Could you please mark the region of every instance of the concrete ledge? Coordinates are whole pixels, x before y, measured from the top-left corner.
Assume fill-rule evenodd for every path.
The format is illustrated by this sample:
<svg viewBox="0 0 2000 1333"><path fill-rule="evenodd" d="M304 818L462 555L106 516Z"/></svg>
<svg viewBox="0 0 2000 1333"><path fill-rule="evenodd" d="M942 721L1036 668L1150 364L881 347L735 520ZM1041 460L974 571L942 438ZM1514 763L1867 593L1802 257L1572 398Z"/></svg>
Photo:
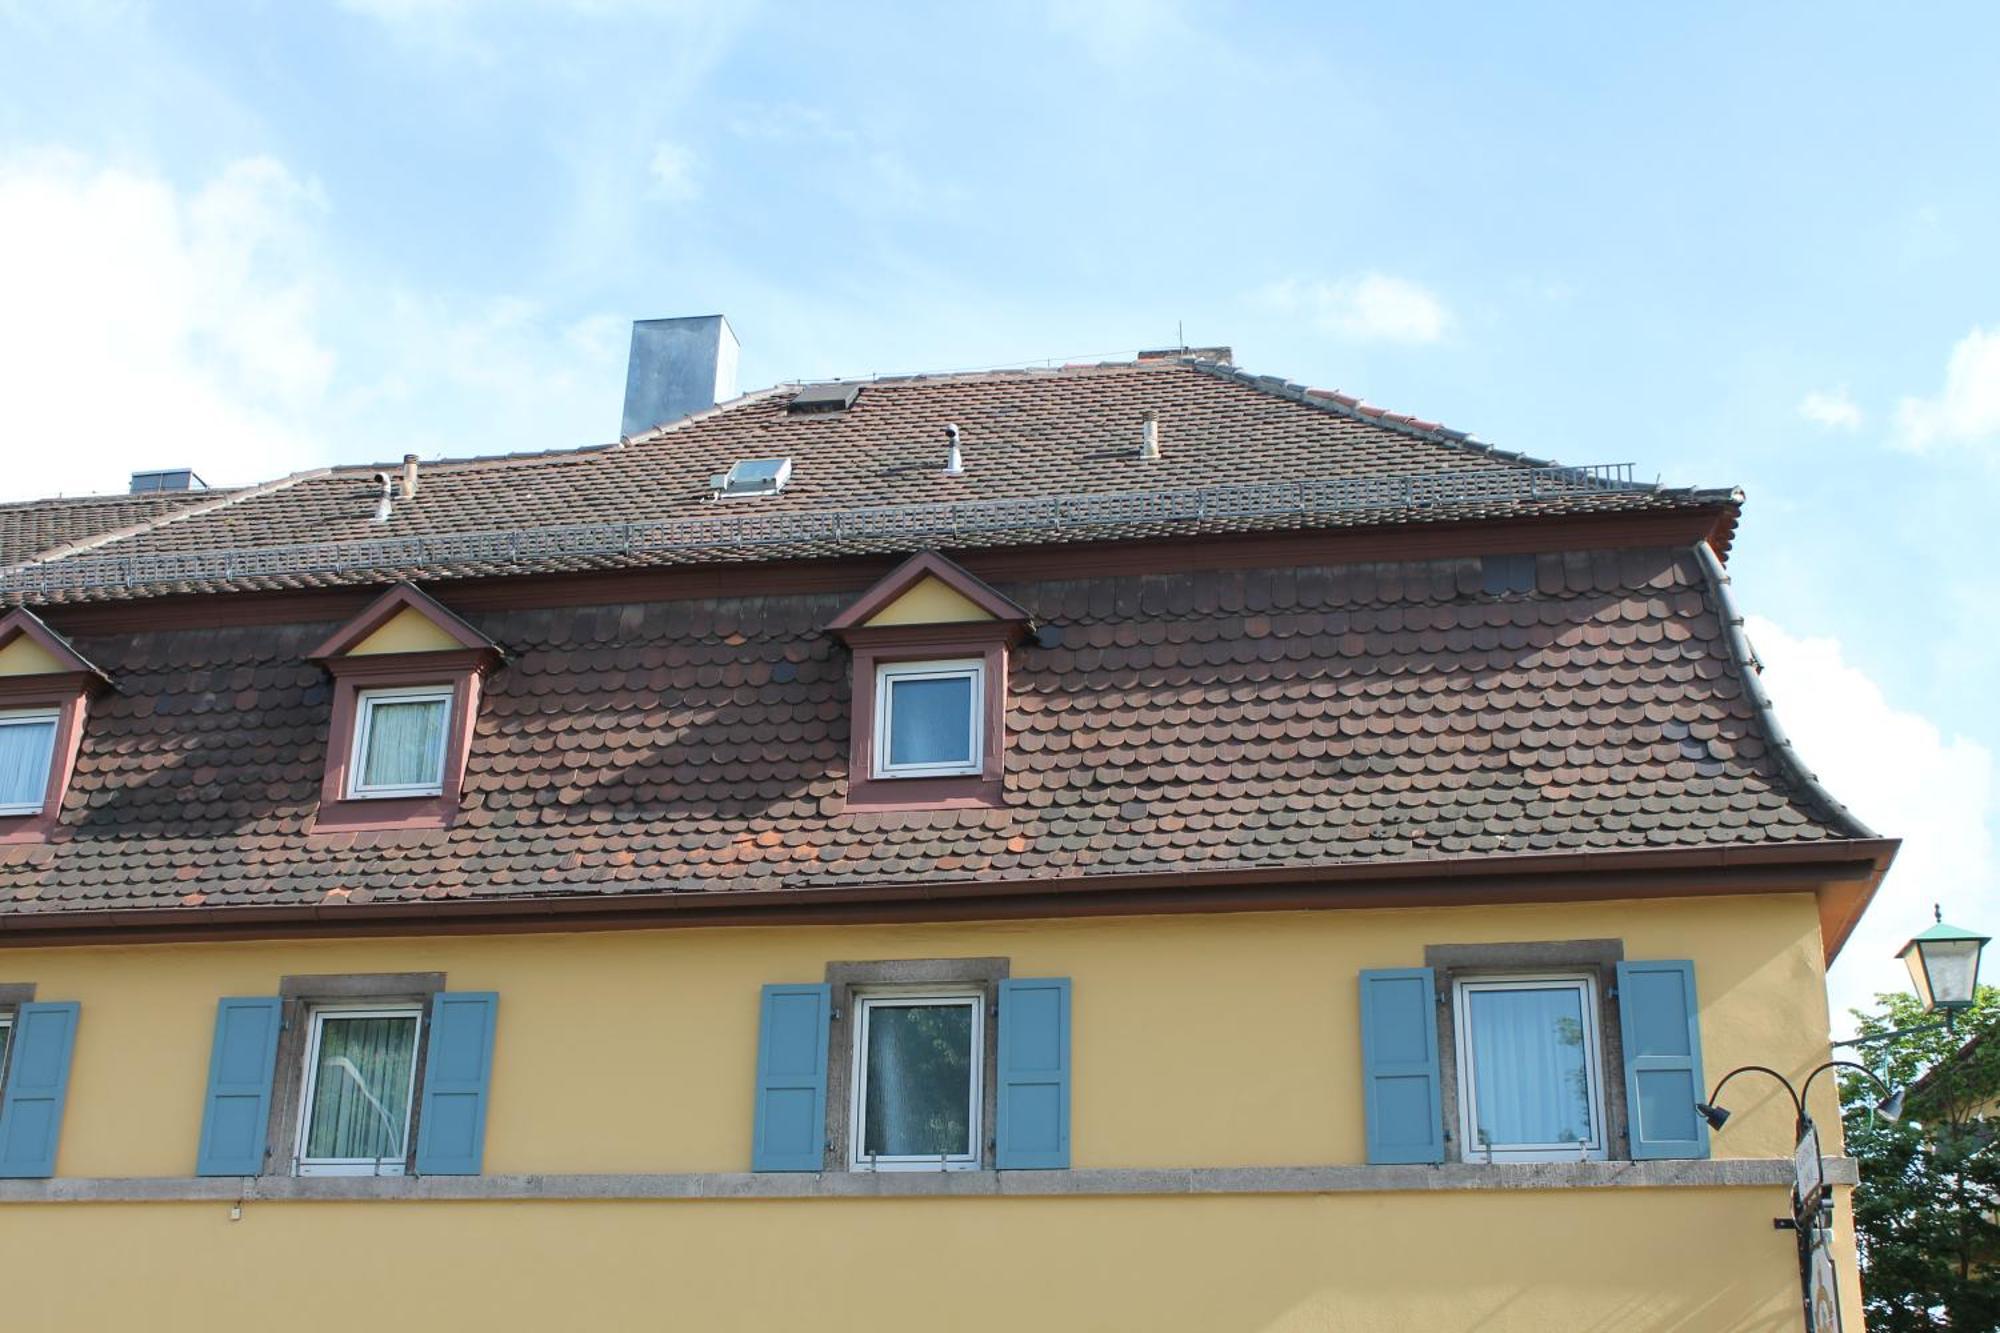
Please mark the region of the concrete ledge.
<svg viewBox="0 0 2000 1333"><path fill-rule="evenodd" d="M309 1201L651 1200L1236 1195L1701 1187L1790 1187L1794 1167L1789 1159L1728 1160L1415 1166L1323 1166L890 1173L769 1173L575 1174L401 1177L64 1178L0 1181L0 1205L21 1203ZM1859 1176L1852 1159L1827 1158L1824 1165L1829 1183L1852 1186Z"/></svg>

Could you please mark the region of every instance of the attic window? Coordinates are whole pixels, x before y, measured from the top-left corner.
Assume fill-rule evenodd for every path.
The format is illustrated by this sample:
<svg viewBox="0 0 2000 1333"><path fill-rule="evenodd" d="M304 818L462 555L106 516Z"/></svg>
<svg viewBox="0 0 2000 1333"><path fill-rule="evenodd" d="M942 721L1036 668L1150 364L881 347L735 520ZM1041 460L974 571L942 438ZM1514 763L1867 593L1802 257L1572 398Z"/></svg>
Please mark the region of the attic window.
<svg viewBox="0 0 2000 1333"><path fill-rule="evenodd" d="M858 396L860 384L833 382L806 386L799 390L788 405L788 412L798 414L840 413L852 407Z"/></svg>
<svg viewBox="0 0 2000 1333"><path fill-rule="evenodd" d="M747 459L736 461L726 474L718 474L710 478L710 488L720 497L747 496L774 494L782 490L788 482L792 471L792 459L786 458Z"/></svg>

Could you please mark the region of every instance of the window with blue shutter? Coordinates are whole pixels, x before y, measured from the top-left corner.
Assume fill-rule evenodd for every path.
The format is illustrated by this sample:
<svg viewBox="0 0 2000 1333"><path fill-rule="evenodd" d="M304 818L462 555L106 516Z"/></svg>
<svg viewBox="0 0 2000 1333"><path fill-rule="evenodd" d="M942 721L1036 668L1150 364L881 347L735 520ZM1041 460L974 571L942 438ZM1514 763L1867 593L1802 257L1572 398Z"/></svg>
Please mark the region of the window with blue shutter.
<svg viewBox="0 0 2000 1333"><path fill-rule="evenodd" d="M1636 1160L1706 1158L1709 1152L1707 1127L1694 1107L1704 1094L1697 1002L1692 961L1672 960L1617 963L1617 977L1627 1101L1631 1158Z"/></svg>
<svg viewBox="0 0 2000 1333"><path fill-rule="evenodd" d="M821 1171L825 1154L827 1080L831 986L823 984L766 985L762 989L753 1132L752 1170L760 1172Z"/></svg>
<svg viewBox="0 0 2000 1333"><path fill-rule="evenodd" d="M8 1047L4 1086L0 1086L0 1178L44 1178L53 1176L80 1007L77 1002L28 1002L18 1006Z"/></svg>
<svg viewBox="0 0 2000 1333"><path fill-rule="evenodd" d="M274 997L227 997L218 1002L201 1135L198 1146L196 1173L203 1176L252 1176L264 1172L272 1090L282 1017L282 1000Z"/></svg>
<svg viewBox="0 0 2000 1333"><path fill-rule="evenodd" d="M490 992L443 992L433 996L415 1164L418 1175L477 1175L481 1172L497 1010L497 994Z"/></svg>
<svg viewBox="0 0 2000 1333"><path fill-rule="evenodd" d="M1378 1164L1441 1163L1445 1156L1434 973L1429 967L1362 971L1360 981L1364 1097L1368 1162Z"/></svg>
<svg viewBox="0 0 2000 1333"><path fill-rule="evenodd" d="M1070 1166L1070 981L1066 978L1002 980L999 984L997 1123L995 1165L997 1169L1056 1169Z"/></svg>

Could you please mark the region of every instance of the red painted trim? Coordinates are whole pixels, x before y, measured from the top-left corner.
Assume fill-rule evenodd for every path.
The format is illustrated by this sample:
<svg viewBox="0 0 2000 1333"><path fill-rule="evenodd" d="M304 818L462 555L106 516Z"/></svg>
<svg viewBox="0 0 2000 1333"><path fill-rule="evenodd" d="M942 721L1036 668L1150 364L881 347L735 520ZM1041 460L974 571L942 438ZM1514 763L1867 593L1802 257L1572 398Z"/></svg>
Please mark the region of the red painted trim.
<svg viewBox="0 0 2000 1333"><path fill-rule="evenodd" d="M849 631L854 643L851 667L851 729L846 809L859 811L1000 808L1004 803L1005 728L1009 639L1017 626L995 621L933 626L892 626ZM936 778L886 778L874 776L875 710L878 667L888 663L953 658L980 658L984 669L982 764L979 775Z"/></svg>
<svg viewBox="0 0 2000 1333"><path fill-rule="evenodd" d="M57 717L49 774L40 810L32 814L0 816L0 845L46 842L60 826L62 808L80 748L93 686L101 687L105 680L93 670L20 677L0 677L0 710L56 707Z"/></svg>
<svg viewBox="0 0 2000 1333"><path fill-rule="evenodd" d="M497 645L447 608L411 584L399 582L336 631L308 656L308 661L325 661L345 654L404 610L414 610L467 650L498 653Z"/></svg>
<svg viewBox="0 0 2000 1333"><path fill-rule="evenodd" d="M332 713L319 807L307 832L314 834L449 827L460 811L463 786L482 681L492 654L484 651L445 652L333 658L323 663L334 678ZM364 690L424 684L453 687L440 795L429 797L387 798L350 798L346 795L360 696Z"/></svg>
<svg viewBox="0 0 2000 1333"><path fill-rule="evenodd" d="M827 625L828 630L838 632L864 627L867 621L899 597L927 578L936 579L1000 621L1030 621L1030 613L973 576L960 566L927 550L909 558L872 586Z"/></svg>
<svg viewBox="0 0 2000 1333"><path fill-rule="evenodd" d="M171 906L101 910L53 910L0 912L0 946L162 942L189 940L473 934L748 925L850 924L1393 907L1484 907L1514 903L1605 901L1812 892L1826 918L1829 898L1878 883L1900 843L1877 839L1626 851L1480 855L1395 862L1150 873L991 878L793 890L530 894L485 899L269 906Z"/></svg>

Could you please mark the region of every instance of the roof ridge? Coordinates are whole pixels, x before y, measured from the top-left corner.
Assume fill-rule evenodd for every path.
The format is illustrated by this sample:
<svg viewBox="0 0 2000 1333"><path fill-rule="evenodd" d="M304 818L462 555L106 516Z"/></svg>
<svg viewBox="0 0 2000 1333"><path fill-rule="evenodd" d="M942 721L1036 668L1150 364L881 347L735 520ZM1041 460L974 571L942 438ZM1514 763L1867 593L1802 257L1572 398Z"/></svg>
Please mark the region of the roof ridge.
<svg viewBox="0 0 2000 1333"><path fill-rule="evenodd" d="M1170 362L1219 378L1240 383L1263 392L1353 420L1391 430L1432 443L1449 446L1531 468L1565 466L1558 461L1498 447L1475 438L1471 433L1445 428L1442 424L1371 407L1358 397L1331 390L1311 388L1279 376L1258 374L1234 365L1189 357Z"/></svg>
<svg viewBox="0 0 2000 1333"><path fill-rule="evenodd" d="M0 575L10 574L41 564L56 561L111 545L116 542L155 531L183 520L202 516L237 503L282 491L302 482L333 474L334 469L323 467L293 473L270 482L232 490L209 502L199 503L152 517L139 523L90 536L68 544L37 551L26 559L0 568Z"/></svg>
<svg viewBox="0 0 2000 1333"><path fill-rule="evenodd" d="M139 493L121 492L69 495L55 495L0 502L0 510L104 504L163 502L177 498L211 492L218 498L242 488L239 487L214 487L196 491L159 491Z"/></svg>

